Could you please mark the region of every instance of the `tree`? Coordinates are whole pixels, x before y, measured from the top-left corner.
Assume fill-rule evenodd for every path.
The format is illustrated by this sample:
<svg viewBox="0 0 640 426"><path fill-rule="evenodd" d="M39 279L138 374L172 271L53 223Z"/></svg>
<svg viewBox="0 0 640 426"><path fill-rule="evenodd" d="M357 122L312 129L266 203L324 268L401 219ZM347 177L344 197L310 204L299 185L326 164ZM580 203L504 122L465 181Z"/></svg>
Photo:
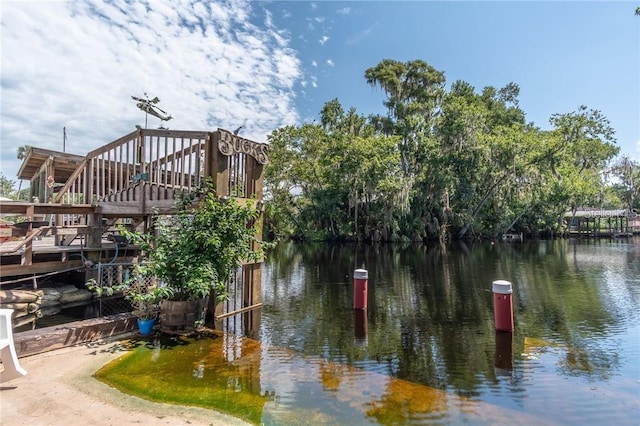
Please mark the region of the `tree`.
<svg viewBox="0 0 640 426"><path fill-rule="evenodd" d="M31 148L32 147L28 145L24 145L17 148L17 159L22 160L24 160L26 157L28 152Z"/></svg>
<svg viewBox="0 0 640 426"><path fill-rule="evenodd" d="M6 177L0 171L0 196L8 198L12 198L16 195L15 186L15 181L10 180Z"/></svg>
<svg viewBox="0 0 640 426"><path fill-rule="evenodd" d="M485 87L479 95L468 82L456 81L443 99L442 114L437 121L436 132L442 143L440 165L436 167L448 175L445 193L450 203L448 210L455 213L443 216L444 220L454 222L458 228L457 236L462 239L472 227L484 235L495 231L499 224L496 210L507 209L506 196L512 201L517 192L511 189L525 182L522 178L531 163L529 156L535 134L524 122L524 113L518 106L519 87L513 82L502 88ZM485 214L481 214L487 204L492 206Z"/></svg>
<svg viewBox="0 0 640 426"><path fill-rule="evenodd" d="M365 78L368 84L382 89L387 95L387 100L383 103L389 109L389 114L395 121L395 134L402 137L401 153L403 171L410 181L415 150L419 149L419 143L411 136L415 128L406 121L410 116L421 116L426 127L430 128L433 120L437 114L444 91L445 75L420 59L403 63L395 60L385 59L375 66L365 71Z"/></svg>
<svg viewBox="0 0 640 426"><path fill-rule="evenodd" d="M541 167L547 167L550 177L546 202L555 209L559 222L566 210L575 212L578 207L599 204L604 185L601 173L613 157L618 154L619 149L615 144L615 133L608 120L600 111L580 106L577 111L565 114L553 114L549 121L555 127L542 138Z"/></svg>
<svg viewBox="0 0 640 426"><path fill-rule="evenodd" d="M0 196L13 199L14 200L19 200L28 201L30 194L30 188L20 189L21 188L16 189L15 186L16 182L7 178L0 171Z"/></svg>
<svg viewBox="0 0 640 426"><path fill-rule="evenodd" d="M617 177L618 181L614 186L620 194L620 197L624 202L627 209L631 210L635 208L640 208L640 164L626 156L622 156L612 168L612 173Z"/></svg>
<svg viewBox="0 0 640 426"><path fill-rule="evenodd" d="M582 206L600 206L615 199L614 191L606 188L602 173L617 152L613 130L601 112L581 106L576 112L551 116L552 130L543 130L525 122L525 114L518 104L519 86L512 82L500 88L489 86L478 92L471 84L460 80L453 83L449 91L444 89L444 74L420 60L405 62L386 59L364 72L367 83L385 91L388 114L365 117L352 108L347 111L336 98L326 103L320 113L320 123L279 129L270 136L271 163L265 170L265 186L274 199L273 216L267 215L266 222L278 220L295 234L305 238L354 238L416 241L436 237L444 240L452 236L495 236L516 228L533 232L560 223L558 219L567 211ZM636 179L628 166L623 185L615 189L632 206L640 198L627 190Z"/></svg>
<svg viewBox="0 0 640 426"><path fill-rule="evenodd" d="M273 235L282 235L279 230L286 228L293 229L294 234L304 239L373 238L377 235L387 236L392 225L393 210L400 185L398 139L377 133L376 129L352 107L346 113L337 98L325 104L321 112L321 125L307 124L300 127L287 126L270 134L270 163L265 170L265 188L272 198L269 202L273 205L267 212L267 223L276 228L270 229Z"/></svg>

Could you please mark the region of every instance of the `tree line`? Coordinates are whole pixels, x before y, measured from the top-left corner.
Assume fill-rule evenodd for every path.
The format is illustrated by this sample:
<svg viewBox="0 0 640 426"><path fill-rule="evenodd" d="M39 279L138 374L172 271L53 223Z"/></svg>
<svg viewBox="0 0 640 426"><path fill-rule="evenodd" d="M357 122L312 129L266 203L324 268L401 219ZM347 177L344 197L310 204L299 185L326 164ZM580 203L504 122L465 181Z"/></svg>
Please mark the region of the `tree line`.
<svg viewBox="0 0 640 426"><path fill-rule="evenodd" d="M387 241L491 237L510 232L532 235L561 233L566 225L563 219L565 213L583 207L640 209L640 165L627 157L616 158L619 152L610 122L600 111L581 105L573 112L553 114L549 120L552 129L544 130L527 121L518 101L519 86L512 82L501 88L485 87L479 92L468 82L457 80L446 89L444 73L421 60L402 62L386 58L363 73L367 84L384 91L387 114L362 115L353 108L345 109L337 98L326 102L320 113L320 122L280 128L268 135L270 162L265 169L265 188L270 199L266 209L265 228L272 239Z"/></svg>

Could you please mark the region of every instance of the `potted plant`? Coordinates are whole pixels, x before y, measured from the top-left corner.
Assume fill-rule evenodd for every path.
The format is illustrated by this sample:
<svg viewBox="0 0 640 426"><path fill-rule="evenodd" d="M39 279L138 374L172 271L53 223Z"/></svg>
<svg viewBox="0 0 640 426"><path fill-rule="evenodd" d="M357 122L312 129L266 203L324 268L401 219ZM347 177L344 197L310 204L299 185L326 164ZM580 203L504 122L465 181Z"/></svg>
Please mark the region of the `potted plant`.
<svg viewBox="0 0 640 426"><path fill-rule="evenodd" d="M125 298L130 301L134 309L132 313L137 317L137 322L140 333L144 336L150 335L157 318L157 312L162 295L155 283L148 280L141 276L134 275L134 276L125 292Z"/></svg>
<svg viewBox="0 0 640 426"><path fill-rule="evenodd" d="M120 284L109 286L99 286L95 279L91 279L85 284L90 291L93 291L96 297L109 296L120 294L131 303L133 309L132 313L137 319L138 328L141 335L145 336L150 335L156 320L158 307L162 297L162 293L154 282L139 274L134 273L133 278L127 280Z"/></svg>
<svg viewBox="0 0 640 426"><path fill-rule="evenodd" d="M141 276L156 277L159 283L157 290L161 300L160 317L162 330L172 332L190 331L203 319L208 298L212 298L216 303L227 300L226 285L231 273L245 261L260 259L263 254L261 248L255 249L256 233L255 222L259 212L250 204L241 207L234 199L218 198L211 181L207 180L198 190L181 198L177 204L177 212L169 216L154 215L155 233L123 232L130 240L141 247L144 261L139 269Z"/></svg>

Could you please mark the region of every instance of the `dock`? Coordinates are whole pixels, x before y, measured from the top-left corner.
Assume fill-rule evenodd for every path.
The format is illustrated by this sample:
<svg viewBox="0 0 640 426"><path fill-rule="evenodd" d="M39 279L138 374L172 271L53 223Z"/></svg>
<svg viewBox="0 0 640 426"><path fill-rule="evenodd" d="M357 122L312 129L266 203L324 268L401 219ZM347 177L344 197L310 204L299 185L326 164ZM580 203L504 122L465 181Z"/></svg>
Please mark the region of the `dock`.
<svg viewBox="0 0 640 426"><path fill-rule="evenodd" d="M153 231L153 221L156 216L171 215L177 211L176 202L197 192L205 180L212 179L217 196L236 199L240 204L255 203L260 216L263 208L263 167L269 161L267 145L249 140L227 130L201 131L139 128L82 156L34 147L28 148L17 178L30 181L30 201L0 201L0 290L25 289L38 290L61 277L83 290L88 279L125 279L123 271L137 261L139 248L128 243L121 233L122 228L145 233ZM231 318L238 313L246 313L260 306L260 260L243 266L229 290L231 299L216 312L216 317ZM114 271L96 265L118 267Z"/></svg>

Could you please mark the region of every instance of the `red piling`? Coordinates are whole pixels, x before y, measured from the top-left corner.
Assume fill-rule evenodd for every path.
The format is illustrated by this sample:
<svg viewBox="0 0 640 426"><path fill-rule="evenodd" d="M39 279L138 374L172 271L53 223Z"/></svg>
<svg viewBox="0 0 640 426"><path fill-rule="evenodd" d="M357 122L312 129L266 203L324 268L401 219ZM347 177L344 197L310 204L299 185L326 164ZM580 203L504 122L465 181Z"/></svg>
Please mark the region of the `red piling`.
<svg viewBox="0 0 640 426"><path fill-rule="evenodd" d="M353 309L367 309L368 285L368 271L364 269L356 269L354 272L354 292Z"/></svg>
<svg viewBox="0 0 640 426"><path fill-rule="evenodd" d="M493 282L494 317L495 321L495 329L501 331L513 331L514 329L513 307L512 300L512 286L510 282L502 280L497 280Z"/></svg>

